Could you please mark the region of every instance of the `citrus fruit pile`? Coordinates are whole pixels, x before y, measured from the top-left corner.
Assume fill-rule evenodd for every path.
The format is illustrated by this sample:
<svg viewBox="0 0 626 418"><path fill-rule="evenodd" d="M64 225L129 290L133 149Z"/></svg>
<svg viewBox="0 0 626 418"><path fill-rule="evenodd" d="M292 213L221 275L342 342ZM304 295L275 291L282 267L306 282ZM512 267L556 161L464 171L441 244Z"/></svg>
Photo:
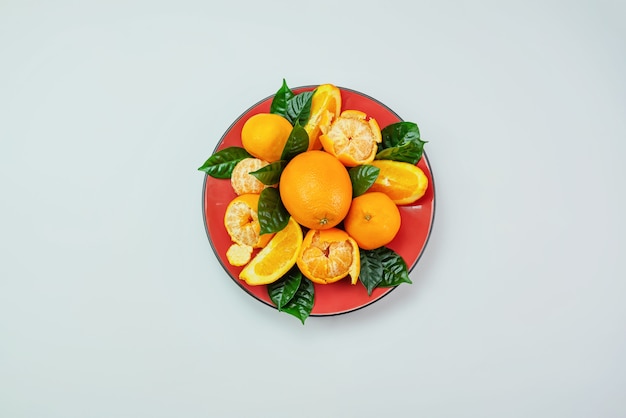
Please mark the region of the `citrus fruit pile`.
<svg viewBox="0 0 626 418"><path fill-rule="evenodd" d="M399 232L402 220L400 206L416 203L425 193L429 185L427 175L416 165L422 156L424 144L416 124L402 121L381 128L375 118L360 109L344 108L340 88L331 84L323 84L312 90L296 94L284 82L274 96L269 113L255 113L245 121L241 130L241 146L228 147L214 153L199 170L230 182L235 195L225 209L224 226L232 242L225 255L231 265L241 267L239 278L251 286L267 286L270 297L279 309L294 315L304 322L314 303L314 284L326 285L345 279L355 285L361 282L370 294L375 287L391 287L410 282L406 265L400 256L387 247Z"/></svg>

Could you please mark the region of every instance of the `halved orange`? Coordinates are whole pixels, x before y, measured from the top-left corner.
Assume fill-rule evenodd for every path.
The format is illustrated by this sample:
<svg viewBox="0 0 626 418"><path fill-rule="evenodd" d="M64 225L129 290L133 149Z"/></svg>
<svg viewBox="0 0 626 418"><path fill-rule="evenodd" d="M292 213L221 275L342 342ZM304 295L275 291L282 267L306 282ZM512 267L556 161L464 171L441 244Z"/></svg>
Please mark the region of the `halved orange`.
<svg viewBox="0 0 626 418"><path fill-rule="evenodd" d="M352 284L356 284L360 273L360 257L359 248L355 240L343 230L336 228L321 230L309 230L305 236L297 261L298 266L303 275L318 284L327 284L337 282L350 274Z"/></svg>
<svg viewBox="0 0 626 418"><path fill-rule="evenodd" d="M256 248L262 248L269 242L273 234L266 234L260 235L260 226L258 218L258 208L259 194L254 194L250 193L238 196L229 203L226 209L224 219L224 225L232 241L238 244L245 245Z"/></svg>
<svg viewBox="0 0 626 418"><path fill-rule="evenodd" d="M332 84L322 84L316 88L312 98L309 120L304 127L309 136L309 150L315 149L316 150L322 149L322 145L319 139L319 135L328 128L334 119L338 117L341 111L342 101L340 89Z"/></svg>
<svg viewBox="0 0 626 418"><path fill-rule="evenodd" d="M428 187L428 179L423 170L411 163L389 160L374 160L370 164L380 169L379 175L372 186L367 190L370 192L381 192L387 195L398 205L404 205L413 203L424 195Z"/></svg>
<svg viewBox="0 0 626 418"><path fill-rule="evenodd" d="M303 235L301 226L292 218L290 218L287 226L275 234L268 244L247 264L239 274L239 278L243 280L250 285L264 285L272 283L279 279L285 274L294 266L303 241Z"/></svg>
<svg viewBox="0 0 626 418"><path fill-rule="evenodd" d="M358 110L344 110L339 117L334 120L326 132L323 133L319 138L324 150L337 157L345 166L352 167L359 165L366 164L374 160L378 149L378 144L382 139L380 127L374 118L368 118L367 114Z"/></svg>

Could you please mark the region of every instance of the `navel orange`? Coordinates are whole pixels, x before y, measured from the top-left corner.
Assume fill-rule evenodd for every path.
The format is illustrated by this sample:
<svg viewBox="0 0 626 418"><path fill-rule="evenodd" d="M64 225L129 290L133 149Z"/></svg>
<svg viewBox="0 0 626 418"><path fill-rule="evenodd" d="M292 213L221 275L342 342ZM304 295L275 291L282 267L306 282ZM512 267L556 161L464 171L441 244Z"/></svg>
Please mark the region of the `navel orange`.
<svg viewBox="0 0 626 418"><path fill-rule="evenodd" d="M344 226L346 231L358 244L361 249L368 250L379 248L391 242L395 237L400 229L401 221L401 216L398 208L394 202L385 194L380 192L369 192L368 192L353 199L350 209L344 221Z"/></svg>

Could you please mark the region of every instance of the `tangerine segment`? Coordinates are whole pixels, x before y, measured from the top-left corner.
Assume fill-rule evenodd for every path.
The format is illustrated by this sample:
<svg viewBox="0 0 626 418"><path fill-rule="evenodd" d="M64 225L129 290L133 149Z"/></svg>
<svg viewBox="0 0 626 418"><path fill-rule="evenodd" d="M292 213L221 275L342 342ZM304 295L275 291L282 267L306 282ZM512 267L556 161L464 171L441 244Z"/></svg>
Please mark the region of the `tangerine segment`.
<svg viewBox="0 0 626 418"><path fill-rule="evenodd" d="M352 200L352 184L346 167L336 158L327 152L318 150L310 150L297 155L289 162L282 172L279 184L279 190L282 202L289 213L298 223L310 229L329 229L339 224L347 214Z"/></svg>
<svg viewBox="0 0 626 418"><path fill-rule="evenodd" d="M250 193L260 193L266 186L250 173L270 164L263 160L256 158L244 158L234 166L231 176L231 183L235 192L239 195Z"/></svg>
<svg viewBox="0 0 626 418"><path fill-rule="evenodd" d="M241 133L241 139L243 148L253 156L271 163L280 160L282 152L293 127L289 121L281 115L268 113L260 113L252 116L244 123Z"/></svg>
<svg viewBox="0 0 626 418"><path fill-rule="evenodd" d="M360 273L360 255L358 246L355 240L344 231L336 227L324 230L309 230L305 236L297 261L298 266L303 275L315 283L322 284L334 283L350 275L352 284L356 284Z"/></svg>
<svg viewBox="0 0 626 418"><path fill-rule="evenodd" d="M375 157L378 150L378 144L382 139L380 127L374 118L368 118L364 112L356 110L344 110L341 114L320 137L324 150L334 155L345 165L349 167L370 163Z"/></svg>
<svg viewBox="0 0 626 418"><path fill-rule="evenodd" d="M224 223L226 229L233 242L237 244L251 246L249 247L260 248L265 247L274 234L266 234L260 235L260 226L258 218L258 208L259 194L243 194L233 199L228 205L225 212Z"/></svg>
<svg viewBox="0 0 626 418"><path fill-rule="evenodd" d="M304 127L309 136L309 150L315 149L316 150L322 149L322 145L319 139L319 135L323 132L327 130L333 120L338 117L341 111L342 101L340 89L332 84L322 84L317 87L312 97L309 120Z"/></svg>
<svg viewBox="0 0 626 418"><path fill-rule="evenodd" d="M275 234L266 247L261 250L240 272L239 278L243 280L250 285L264 285L272 283L279 279L291 269L296 263L297 257L303 241L303 236L301 226L292 218L290 218L287 226Z"/></svg>
<svg viewBox="0 0 626 418"><path fill-rule="evenodd" d="M366 250L372 250L383 246L391 242L397 234L401 225L401 217L400 212L396 204L385 194L381 192L371 192L367 192L353 199L349 212L344 221L344 226L346 231L357 243L360 248Z"/></svg>
<svg viewBox="0 0 626 418"><path fill-rule="evenodd" d="M413 203L424 195L428 187L429 181L423 170L413 164L405 162L388 160L374 160L370 164L380 169L379 175L368 191L375 191L382 192L389 196L396 205L404 205Z"/></svg>
<svg viewBox="0 0 626 418"><path fill-rule="evenodd" d="M227 249L226 256L229 263L234 266L242 266L248 263L251 259L253 249L251 246L234 243Z"/></svg>

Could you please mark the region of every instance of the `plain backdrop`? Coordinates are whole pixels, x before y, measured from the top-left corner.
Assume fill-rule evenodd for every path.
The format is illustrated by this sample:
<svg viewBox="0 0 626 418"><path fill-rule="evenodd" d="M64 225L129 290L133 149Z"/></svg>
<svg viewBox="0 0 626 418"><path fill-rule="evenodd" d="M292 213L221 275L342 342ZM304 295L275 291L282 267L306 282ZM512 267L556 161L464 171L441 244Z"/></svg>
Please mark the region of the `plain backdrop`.
<svg viewBox="0 0 626 418"><path fill-rule="evenodd" d="M626 304L624 155L626 151L626 5L621 1L330 1L300 2L276 1L22 1L0 0L0 418L236 417L626 417ZM408 284L363 310L334 317L308 319L306 325L253 299L236 286L219 265L204 231L201 206L203 173L197 171L231 123L251 105L275 92L284 77L291 86L332 83L371 95L420 127L436 182L436 217L431 239Z"/></svg>

